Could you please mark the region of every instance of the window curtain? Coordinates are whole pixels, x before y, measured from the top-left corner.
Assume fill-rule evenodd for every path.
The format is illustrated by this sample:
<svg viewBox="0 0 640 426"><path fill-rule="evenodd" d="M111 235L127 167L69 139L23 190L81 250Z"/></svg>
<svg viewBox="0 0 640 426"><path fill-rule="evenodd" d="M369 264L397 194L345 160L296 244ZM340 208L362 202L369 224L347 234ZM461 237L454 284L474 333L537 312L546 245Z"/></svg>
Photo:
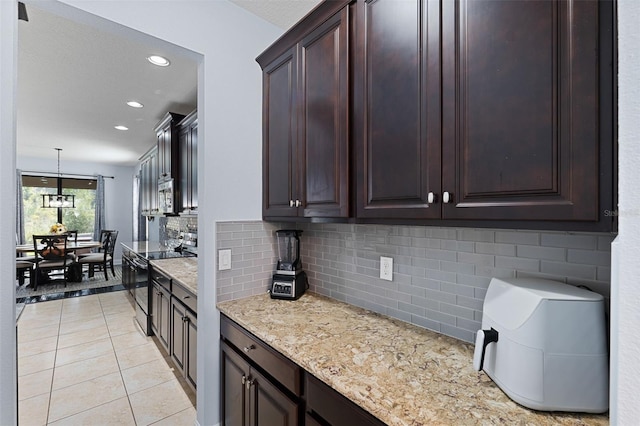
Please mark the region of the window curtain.
<svg viewBox="0 0 640 426"><path fill-rule="evenodd" d="M101 175L97 175L96 180L97 181L95 197L95 208L94 231L94 240L98 241L100 237L100 233L102 229L105 229L105 211L104 188L104 177Z"/></svg>
<svg viewBox="0 0 640 426"><path fill-rule="evenodd" d="M25 244L25 239L24 232L25 234L24 221L24 208L23 199L22 172L19 168L16 171L16 205L17 209L16 214L16 244Z"/></svg>

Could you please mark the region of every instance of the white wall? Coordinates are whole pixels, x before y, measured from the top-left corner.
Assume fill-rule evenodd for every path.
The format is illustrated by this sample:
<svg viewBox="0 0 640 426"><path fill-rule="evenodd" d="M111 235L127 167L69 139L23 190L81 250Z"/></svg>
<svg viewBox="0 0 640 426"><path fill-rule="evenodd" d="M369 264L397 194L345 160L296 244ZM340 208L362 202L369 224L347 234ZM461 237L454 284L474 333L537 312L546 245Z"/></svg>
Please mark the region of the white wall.
<svg viewBox="0 0 640 426"><path fill-rule="evenodd" d="M611 341L612 391L611 424L628 425L637 424L640 417L640 340L640 193L640 135L640 63L640 3L636 0L619 0L618 4L619 100L618 104L619 122L619 234L613 245L612 274L612 320Z"/></svg>
<svg viewBox="0 0 640 426"><path fill-rule="evenodd" d="M114 263L121 264L121 249L120 242L132 241L133 218L132 214L133 204L133 178L136 169L134 166L130 167L115 166L107 164L84 162L66 161L61 161L61 173L95 175L100 174L104 176L114 176L114 179L105 178L105 229L114 229L119 231L116 249L114 256ZM19 156L16 160L16 167L24 171L57 172L57 165L46 159Z"/></svg>
<svg viewBox="0 0 640 426"><path fill-rule="evenodd" d="M17 52L17 22L15 2L1 0L0 5L0 183L0 222L9 226L0 227L0 276L7 277L14 276L15 243L9 243L15 240L15 217L15 170L16 98ZM17 416L16 393L16 370L15 285L0 285L0 425L15 425Z"/></svg>

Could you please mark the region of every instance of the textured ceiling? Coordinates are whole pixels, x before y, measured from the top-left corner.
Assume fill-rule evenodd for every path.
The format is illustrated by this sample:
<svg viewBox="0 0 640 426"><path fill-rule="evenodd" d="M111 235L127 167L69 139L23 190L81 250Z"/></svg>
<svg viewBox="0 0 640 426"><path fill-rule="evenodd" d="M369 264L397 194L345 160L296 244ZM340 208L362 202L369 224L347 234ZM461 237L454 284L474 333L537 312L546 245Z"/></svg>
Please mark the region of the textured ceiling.
<svg viewBox="0 0 640 426"><path fill-rule="evenodd" d="M229 0L233 3L237 5L285 30L291 27L315 7L322 0Z"/></svg>
<svg viewBox="0 0 640 426"><path fill-rule="evenodd" d="M61 161L75 160L126 165L133 165L155 142L153 128L167 111L185 114L197 107L197 67L193 52L176 53L176 46L150 37L129 37L116 31L109 32L59 16L38 8L31 3L27 5L29 22L19 21L18 46L18 103L17 152L19 156L41 157L55 159L57 154L54 148L62 148ZM236 5L284 29L288 29L318 4L321 0L230 0ZM167 56L171 61L171 67L162 68L151 65L145 58L153 53ZM145 105L141 110L128 107L124 102L134 99ZM130 129L124 132L115 129L114 125L125 125Z"/></svg>

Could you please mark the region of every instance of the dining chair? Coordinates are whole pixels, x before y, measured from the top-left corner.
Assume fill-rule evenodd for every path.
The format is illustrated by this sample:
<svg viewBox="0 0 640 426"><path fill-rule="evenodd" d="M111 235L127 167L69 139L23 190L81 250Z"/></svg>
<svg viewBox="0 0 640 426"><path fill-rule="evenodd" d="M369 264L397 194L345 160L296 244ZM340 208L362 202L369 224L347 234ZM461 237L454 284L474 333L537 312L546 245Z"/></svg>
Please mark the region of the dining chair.
<svg viewBox="0 0 640 426"><path fill-rule="evenodd" d="M108 281L108 267L110 266L112 273L115 279L115 274L113 262L113 254L116 240L119 232L110 230L108 231L101 231L100 241L101 243L101 252L80 255L77 262L82 265L88 265L88 277L92 278L95 274L96 267L104 272L106 281Z"/></svg>
<svg viewBox="0 0 640 426"><path fill-rule="evenodd" d="M33 289L37 290L39 280L43 279L55 270L61 270L62 279L66 288L68 267L76 262L67 255L67 237L64 235L33 235L34 250L36 257L34 264L35 268L33 276Z"/></svg>
<svg viewBox="0 0 640 426"><path fill-rule="evenodd" d="M66 235L69 242L77 243L78 234L78 230L69 230L64 233Z"/></svg>
<svg viewBox="0 0 640 426"><path fill-rule="evenodd" d="M25 274L28 273L29 279L31 283L33 274L34 262L28 261L19 260L19 258L16 258L16 273L19 285L22 286L25 282Z"/></svg>

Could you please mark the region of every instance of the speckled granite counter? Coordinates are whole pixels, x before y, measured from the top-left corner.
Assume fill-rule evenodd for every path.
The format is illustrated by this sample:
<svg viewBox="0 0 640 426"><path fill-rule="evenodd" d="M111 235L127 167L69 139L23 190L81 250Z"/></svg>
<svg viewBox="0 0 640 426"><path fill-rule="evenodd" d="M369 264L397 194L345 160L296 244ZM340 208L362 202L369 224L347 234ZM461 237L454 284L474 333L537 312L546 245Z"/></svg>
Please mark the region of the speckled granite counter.
<svg viewBox="0 0 640 426"><path fill-rule="evenodd" d="M308 292L297 301L272 300L266 294L233 301L222 302L217 305L220 311L315 376L389 425L449 425L488 424L559 425L609 424L608 417L603 415L548 413L526 409L512 401L483 373L476 372L472 367L473 345L346 304Z"/></svg>
<svg viewBox="0 0 640 426"><path fill-rule="evenodd" d="M187 257L183 258L174 258L150 261L151 265L170 277L175 281L177 281L183 286L190 290L193 294L197 295L197 278L198 274L197 269L197 258L193 257Z"/></svg>

